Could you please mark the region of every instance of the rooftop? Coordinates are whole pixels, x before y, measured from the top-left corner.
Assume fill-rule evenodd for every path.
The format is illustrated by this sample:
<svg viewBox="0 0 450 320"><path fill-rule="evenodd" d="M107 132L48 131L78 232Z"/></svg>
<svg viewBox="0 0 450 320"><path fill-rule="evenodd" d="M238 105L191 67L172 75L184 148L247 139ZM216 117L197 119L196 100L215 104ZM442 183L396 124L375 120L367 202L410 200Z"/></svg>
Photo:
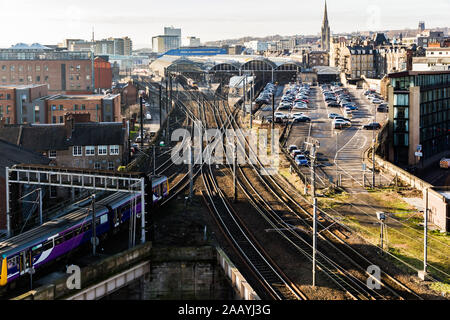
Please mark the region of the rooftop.
<svg viewBox="0 0 450 320"><path fill-rule="evenodd" d="M113 99L120 95L118 94L93 94L89 95L55 95L48 97L47 96L47 100L90 100L109 99Z"/></svg>

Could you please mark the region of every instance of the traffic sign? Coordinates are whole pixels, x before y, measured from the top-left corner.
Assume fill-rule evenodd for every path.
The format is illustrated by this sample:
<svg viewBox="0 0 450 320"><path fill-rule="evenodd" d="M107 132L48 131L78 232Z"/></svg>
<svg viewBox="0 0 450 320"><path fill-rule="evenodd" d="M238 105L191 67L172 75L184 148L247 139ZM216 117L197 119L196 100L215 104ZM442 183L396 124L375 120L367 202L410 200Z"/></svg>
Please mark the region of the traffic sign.
<svg viewBox="0 0 450 320"><path fill-rule="evenodd" d="M421 152L422 150L422 145L417 145L417 152Z"/></svg>
<svg viewBox="0 0 450 320"><path fill-rule="evenodd" d="M416 152L415 155L417 157L423 157L423 153L421 152Z"/></svg>

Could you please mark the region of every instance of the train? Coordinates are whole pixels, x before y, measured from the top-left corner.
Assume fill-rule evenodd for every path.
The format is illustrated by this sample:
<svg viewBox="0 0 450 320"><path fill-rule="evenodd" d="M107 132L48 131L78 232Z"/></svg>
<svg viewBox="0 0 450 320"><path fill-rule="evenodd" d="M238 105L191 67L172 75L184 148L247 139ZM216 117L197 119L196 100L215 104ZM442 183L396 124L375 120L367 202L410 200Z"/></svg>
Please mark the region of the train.
<svg viewBox="0 0 450 320"><path fill-rule="evenodd" d="M0 286L3 287L27 274L30 269L36 270L45 266L62 256L78 248L84 244L91 241L92 233L92 212L90 203L62 217L47 222L38 227L0 242ZM139 218L141 211L141 198L140 194L117 192L95 202L95 224L97 237L103 238L112 233L126 223L134 210ZM169 184L167 176L151 176L153 200L153 206L156 206L169 196Z"/></svg>

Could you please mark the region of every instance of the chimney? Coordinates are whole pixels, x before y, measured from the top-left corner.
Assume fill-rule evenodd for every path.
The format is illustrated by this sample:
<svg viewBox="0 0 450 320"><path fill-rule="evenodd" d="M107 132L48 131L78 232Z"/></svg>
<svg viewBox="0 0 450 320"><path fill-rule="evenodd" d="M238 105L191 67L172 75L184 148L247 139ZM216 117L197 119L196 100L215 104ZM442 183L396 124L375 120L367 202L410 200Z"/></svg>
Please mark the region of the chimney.
<svg viewBox="0 0 450 320"><path fill-rule="evenodd" d="M75 123L74 119L73 114L67 113L64 116L64 125L66 134L66 138L67 140L71 139L73 131L74 131L74 123Z"/></svg>

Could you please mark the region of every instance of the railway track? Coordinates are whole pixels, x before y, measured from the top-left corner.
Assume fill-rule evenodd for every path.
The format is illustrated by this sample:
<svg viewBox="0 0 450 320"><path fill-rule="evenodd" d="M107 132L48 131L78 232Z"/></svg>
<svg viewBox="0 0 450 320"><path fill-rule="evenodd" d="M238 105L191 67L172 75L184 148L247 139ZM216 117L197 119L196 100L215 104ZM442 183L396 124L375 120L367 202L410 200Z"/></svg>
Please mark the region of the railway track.
<svg viewBox="0 0 450 320"><path fill-rule="evenodd" d="M394 288L401 291L403 295L410 299L420 299L422 298L413 292L394 278L384 272L382 284L385 291L384 294L372 290L368 290L365 281L362 281L361 277L357 278L350 274L344 269L319 252L318 263L319 267L333 282L346 291L353 299L383 299L387 296L393 296L399 299L405 299ZM251 183L241 167L239 172L245 183L239 181L240 188L246 195L255 208L259 208L261 214L265 214L265 220L273 222L272 226L300 250L308 257L311 258L309 241L303 238L299 246L299 234L288 221L284 221L281 217L277 216L273 209L254 187L255 183ZM264 176L260 175L260 170L253 168L264 185L274 194L278 201L284 203L290 212L296 214L299 220L312 230L311 213L306 210L295 201L292 198L270 175ZM319 234L320 239L334 250L347 259L353 266L358 268L364 279L369 275L363 266L372 264L369 260L352 248L343 240L339 238L340 242L347 250L347 254L333 244L323 235ZM326 226L320 225L325 233L329 233L338 238L330 229L330 225ZM290 208L294 205L299 210L303 212L303 218ZM271 179L278 189L277 191L267 182ZM260 199L258 204L253 199ZM385 283L390 281L390 286ZM262 204L266 208L261 208ZM235 123L235 128L237 127L237 123ZM351 252L351 258L348 252Z"/></svg>

